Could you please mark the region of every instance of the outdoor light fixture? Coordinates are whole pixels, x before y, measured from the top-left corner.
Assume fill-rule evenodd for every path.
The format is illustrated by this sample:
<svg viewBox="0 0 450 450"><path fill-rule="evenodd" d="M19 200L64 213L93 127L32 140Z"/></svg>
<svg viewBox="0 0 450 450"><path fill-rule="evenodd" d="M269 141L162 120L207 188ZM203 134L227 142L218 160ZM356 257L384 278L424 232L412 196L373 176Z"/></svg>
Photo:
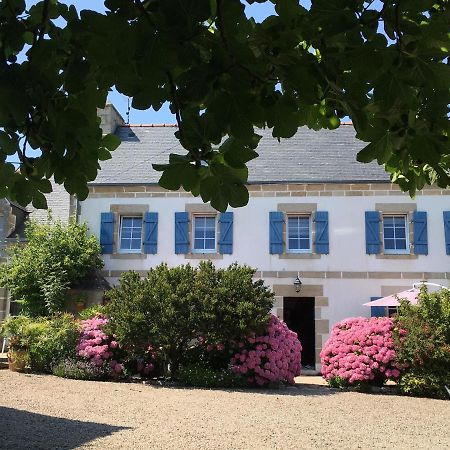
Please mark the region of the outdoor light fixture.
<svg viewBox="0 0 450 450"><path fill-rule="evenodd" d="M295 290L297 293L301 291L302 286L302 282L299 277L300 276L297 276L293 283L295 288Z"/></svg>

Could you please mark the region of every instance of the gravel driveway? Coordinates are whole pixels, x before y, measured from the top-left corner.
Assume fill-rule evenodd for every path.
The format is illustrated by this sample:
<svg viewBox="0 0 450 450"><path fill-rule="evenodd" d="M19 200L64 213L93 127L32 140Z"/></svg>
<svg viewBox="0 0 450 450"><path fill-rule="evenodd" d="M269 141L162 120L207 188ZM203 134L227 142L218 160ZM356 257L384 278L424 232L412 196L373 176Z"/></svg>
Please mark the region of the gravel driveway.
<svg viewBox="0 0 450 450"><path fill-rule="evenodd" d="M450 449L450 401L333 391L323 386L317 377L300 377L297 387L268 391L242 391L160 388L139 384L88 382L60 379L52 376L26 375L0 370L0 449L7 449L160 449L297 449Z"/></svg>

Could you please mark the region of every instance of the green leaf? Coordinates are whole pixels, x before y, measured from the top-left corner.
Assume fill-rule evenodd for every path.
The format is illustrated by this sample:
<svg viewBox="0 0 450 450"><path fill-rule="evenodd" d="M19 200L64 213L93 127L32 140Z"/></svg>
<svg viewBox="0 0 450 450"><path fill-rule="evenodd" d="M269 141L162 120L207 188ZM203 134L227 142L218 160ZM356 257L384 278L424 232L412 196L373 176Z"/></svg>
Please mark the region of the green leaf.
<svg viewBox="0 0 450 450"><path fill-rule="evenodd" d="M102 138L102 146L106 147L110 152L116 150L114 149L118 148L121 143L121 141L119 137L114 134L108 134Z"/></svg>
<svg viewBox="0 0 450 450"><path fill-rule="evenodd" d="M106 149L107 148L100 147L98 151L99 160L102 161L108 160L112 158L111 152Z"/></svg>
<svg viewBox="0 0 450 450"><path fill-rule="evenodd" d="M258 153L251 149L247 146L234 138L229 138L220 146L219 151L224 154L224 159L226 163L235 168L240 168L244 167L247 162L257 157Z"/></svg>
<svg viewBox="0 0 450 450"><path fill-rule="evenodd" d="M35 192L33 195L32 205L37 209L47 209L47 201L45 197L41 192L37 191L35 191Z"/></svg>
<svg viewBox="0 0 450 450"><path fill-rule="evenodd" d="M230 206L235 207L242 207L247 205L249 200L249 194L248 190L244 185L240 184L236 184L231 188L229 202Z"/></svg>
<svg viewBox="0 0 450 450"><path fill-rule="evenodd" d="M17 138L18 137L13 137L13 138L3 131L0 131L0 147L3 152L8 155L13 155L18 152L19 146L19 142Z"/></svg>
<svg viewBox="0 0 450 450"><path fill-rule="evenodd" d="M376 141L369 144L360 151L357 155L357 161L367 163L377 159L380 164L387 162L392 154L392 146L389 134L387 133Z"/></svg>

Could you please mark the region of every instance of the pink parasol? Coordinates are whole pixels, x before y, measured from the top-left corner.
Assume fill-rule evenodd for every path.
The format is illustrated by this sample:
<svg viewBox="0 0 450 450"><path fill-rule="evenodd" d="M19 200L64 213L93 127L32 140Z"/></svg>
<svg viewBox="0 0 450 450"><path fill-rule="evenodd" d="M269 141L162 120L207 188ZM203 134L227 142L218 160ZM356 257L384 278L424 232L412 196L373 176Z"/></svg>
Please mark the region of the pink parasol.
<svg viewBox="0 0 450 450"><path fill-rule="evenodd" d="M419 289L415 288L411 289L387 296L370 302L365 303L362 305L372 307L377 306L392 307L399 306L399 299L404 299L408 300L412 304L417 304L418 301Z"/></svg>

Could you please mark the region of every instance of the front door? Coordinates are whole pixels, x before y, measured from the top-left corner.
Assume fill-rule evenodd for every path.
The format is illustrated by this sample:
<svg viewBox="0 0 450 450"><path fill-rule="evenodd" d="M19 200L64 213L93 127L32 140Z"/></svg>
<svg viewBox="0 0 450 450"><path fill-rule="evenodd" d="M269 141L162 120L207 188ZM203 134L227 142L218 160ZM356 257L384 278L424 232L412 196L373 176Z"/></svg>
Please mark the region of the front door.
<svg viewBox="0 0 450 450"><path fill-rule="evenodd" d="M283 316L285 322L290 329L298 334L298 337L302 345L302 366L305 368L315 369L315 326L314 303L314 297L303 297L299 298L293 297L284 297L283 306Z"/></svg>

